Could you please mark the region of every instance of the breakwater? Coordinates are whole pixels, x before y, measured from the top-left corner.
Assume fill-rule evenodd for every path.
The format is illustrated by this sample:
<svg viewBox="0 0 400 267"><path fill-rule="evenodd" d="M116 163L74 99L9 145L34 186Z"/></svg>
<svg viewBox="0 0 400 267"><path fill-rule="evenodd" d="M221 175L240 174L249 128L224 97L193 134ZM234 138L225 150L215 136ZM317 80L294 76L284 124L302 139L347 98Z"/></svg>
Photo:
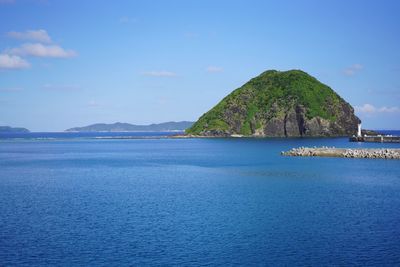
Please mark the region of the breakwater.
<svg viewBox="0 0 400 267"><path fill-rule="evenodd" d="M375 136L354 136L349 138L350 141L353 142L383 142L396 143L400 143L400 136L392 136L379 135Z"/></svg>
<svg viewBox="0 0 400 267"><path fill-rule="evenodd" d="M280 153L285 156L306 156L329 157L333 157L356 158L363 158L386 159L400 159L400 149L373 148L363 149L352 149L329 147L316 147L312 148L306 147L299 147Z"/></svg>

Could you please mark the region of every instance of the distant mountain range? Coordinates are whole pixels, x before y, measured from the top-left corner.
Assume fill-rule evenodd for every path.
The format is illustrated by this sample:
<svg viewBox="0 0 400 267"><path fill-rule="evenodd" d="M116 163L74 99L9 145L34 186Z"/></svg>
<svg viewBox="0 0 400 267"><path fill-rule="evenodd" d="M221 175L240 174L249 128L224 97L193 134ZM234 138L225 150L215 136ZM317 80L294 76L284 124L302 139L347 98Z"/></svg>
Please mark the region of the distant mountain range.
<svg viewBox="0 0 400 267"><path fill-rule="evenodd" d="M24 133L31 132L28 129L20 127L1 126L0 127L0 133Z"/></svg>
<svg viewBox="0 0 400 267"><path fill-rule="evenodd" d="M168 122L156 124L144 125L137 125L126 123L121 123L119 122L111 124L99 123L87 126L81 127L76 127L65 130L68 132L143 132L147 131L151 132L174 131L183 131L188 128L191 127L194 122L186 121L181 121L179 122Z"/></svg>

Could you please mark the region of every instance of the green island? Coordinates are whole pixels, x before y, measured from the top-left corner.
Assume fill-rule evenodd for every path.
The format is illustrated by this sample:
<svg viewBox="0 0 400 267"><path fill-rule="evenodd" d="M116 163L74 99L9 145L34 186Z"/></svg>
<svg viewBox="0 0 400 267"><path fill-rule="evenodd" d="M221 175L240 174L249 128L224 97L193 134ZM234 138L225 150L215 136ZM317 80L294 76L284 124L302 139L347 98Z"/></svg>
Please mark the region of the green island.
<svg viewBox="0 0 400 267"><path fill-rule="evenodd" d="M303 71L299 70L282 71L268 70L247 82L241 87L235 90L223 99L214 107L199 118L186 132L187 136L223 137L229 136L264 137L334 136L349 136L355 134L360 120L354 113L354 108L328 86L320 82L315 78Z"/></svg>

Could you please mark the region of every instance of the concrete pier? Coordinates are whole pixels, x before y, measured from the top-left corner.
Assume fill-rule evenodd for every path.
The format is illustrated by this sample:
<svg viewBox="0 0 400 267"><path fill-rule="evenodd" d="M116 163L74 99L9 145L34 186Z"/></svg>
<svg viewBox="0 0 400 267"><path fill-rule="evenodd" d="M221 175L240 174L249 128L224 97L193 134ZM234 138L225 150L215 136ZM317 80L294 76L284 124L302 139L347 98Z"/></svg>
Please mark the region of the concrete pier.
<svg viewBox="0 0 400 267"><path fill-rule="evenodd" d="M352 149L329 147L322 147L318 148L316 147L312 148L304 147L300 147L298 148L294 148L288 151L280 153L285 156L306 156L329 157L333 157L356 158L362 158L385 159L400 159L400 149L386 149L382 148L374 149L376 148L366 149Z"/></svg>

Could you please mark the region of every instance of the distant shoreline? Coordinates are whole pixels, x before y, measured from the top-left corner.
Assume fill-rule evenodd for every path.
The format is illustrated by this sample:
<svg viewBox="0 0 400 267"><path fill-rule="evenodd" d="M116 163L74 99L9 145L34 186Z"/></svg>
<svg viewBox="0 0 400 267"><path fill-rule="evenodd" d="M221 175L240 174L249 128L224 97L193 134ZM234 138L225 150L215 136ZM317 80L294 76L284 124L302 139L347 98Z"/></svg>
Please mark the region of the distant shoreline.
<svg viewBox="0 0 400 267"><path fill-rule="evenodd" d="M141 130L137 130L135 131L70 131L52 132L53 133L155 133L172 132L184 132L181 130L167 130L153 131Z"/></svg>
<svg viewBox="0 0 400 267"><path fill-rule="evenodd" d="M1 131L0 129L0 134L24 134L53 133L108 133L160 133L164 132L169 133L184 133L181 135L177 136L177 138L188 138L186 134L184 129L175 129L173 130L131 130L111 131L107 130L99 131L70 131L66 130L58 131L29 131L25 132L21 131ZM190 137L197 138L203 138L208 137L213 138L217 137L218 138L239 138L237 137L251 138L255 137L258 138L271 138L266 136L248 136L242 135L220 136L210 136L190 135ZM389 134L394 132L400 134L400 129L398 130L373 130L371 131L381 132L384 134ZM342 137L348 137L347 135ZM323 135L319 137L324 137ZM272 139L276 137L271 137ZM315 136L318 137L320 136ZM291 137L286 137L289 138Z"/></svg>
<svg viewBox="0 0 400 267"><path fill-rule="evenodd" d="M127 123L123 123L119 122L109 124L105 123L100 123L92 124L87 126L70 128L65 130L65 132L149 132L153 131L155 132L159 131L163 132L170 131L183 131L188 128L192 126L193 122L189 121L168 121L170 122L156 123L145 125L139 125Z"/></svg>

